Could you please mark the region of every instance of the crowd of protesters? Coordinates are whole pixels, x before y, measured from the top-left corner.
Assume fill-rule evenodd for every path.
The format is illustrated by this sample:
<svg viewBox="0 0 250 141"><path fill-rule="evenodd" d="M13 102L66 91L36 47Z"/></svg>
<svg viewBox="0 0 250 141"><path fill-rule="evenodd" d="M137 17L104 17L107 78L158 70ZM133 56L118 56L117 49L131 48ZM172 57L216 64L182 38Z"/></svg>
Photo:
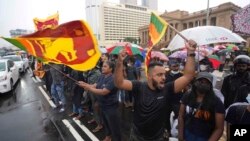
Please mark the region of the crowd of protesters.
<svg viewBox="0 0 250 141"><path fill-rule="evenodd" d="M230 124L250 124L250 57L246 55L238 55L233 61L233 72L224 79L221 90L215 87L217 79L212 73L213 69L211 64L206 57L199 62L199 72L196 71L195 56L196 43L191 39L186 45L188 54L186 60L184 70L180 70L181 66L177 59L169 61L169 70L167 73L161 61L154 60L148 65L147 81L142 81L141 70L141 64L138 59L131 57L129 59L124 49L119 55L109 58L109 54L103 54L95 68L85 72L75 71L63 65L53 64L44 65L45 76L43 77L45 81L47 89L60 112L64 112L66 103L65 90L68 89L71 95L72 105L72 111L69 116L74 117L78 120L84 117L87 111L92 113L93 117L88 123L95 123L98 125L92 131L94 133L104 129L105 133L104 141L108 141L112 140L117 141L123 140L121 134L119 111L119 101L127 108L132 106L133 116L133 122L129 139L132 141L147 141L151 140L158 141L162 141L170 137L175 137L180 140L193 141L219 140L223 133L225 124L229 135ZM88 110L84 109L82 104L88 105ZM70 80L65 77L70 77L77 81Z"/></svg>

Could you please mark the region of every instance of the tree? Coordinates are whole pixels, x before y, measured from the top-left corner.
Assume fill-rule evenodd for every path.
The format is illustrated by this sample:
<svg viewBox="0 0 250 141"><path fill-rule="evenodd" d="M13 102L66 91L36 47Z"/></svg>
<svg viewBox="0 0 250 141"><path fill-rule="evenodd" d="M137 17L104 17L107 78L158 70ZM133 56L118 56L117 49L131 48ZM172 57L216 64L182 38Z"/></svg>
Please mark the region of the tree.
<svg viewBox="0 0 250 141"><path fill-rule="evenodd" d="M125 39L124 37L124 42L129 42L137 44L137 39L133 37L126 37Z"/></svg>

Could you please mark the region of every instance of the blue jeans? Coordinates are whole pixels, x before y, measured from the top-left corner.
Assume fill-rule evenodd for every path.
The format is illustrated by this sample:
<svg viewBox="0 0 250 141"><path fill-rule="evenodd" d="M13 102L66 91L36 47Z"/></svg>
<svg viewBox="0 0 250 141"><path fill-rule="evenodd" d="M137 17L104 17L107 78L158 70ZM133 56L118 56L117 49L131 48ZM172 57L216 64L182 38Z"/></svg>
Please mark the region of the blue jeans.
<svg viewBox="0 0 250 141"><path fill-rule="evenodd" d="M184 133L184 137L185 141L207 141L208 139L207 138L198 136L192 133L187 129L185 129Z"/></svg>
<svg viewBox="0 0 250 141"><path fill-rule="evenodd" d="M117 91L119 92L121 100L120 102L125 102L125 90L121 90Z"/></svg>
<svg viewBox="0 0 250 141"><path fill-rule="evenodd" d="M56 84L52 83L51 88L51 94L53 98L55 103L58 107L59 104L59 101L63 102L62 103L62 105L65 105L66 104L66 100L64 94L64 82L59 83L61 84Z"/></svg>
<svg viewBox="0 0 250 141"><path fill-rule="evenodd" d="M76 113L77 113L81 116L85 115L84 114L83 108L80 106L76 106L74 103L73 106L73 112Z"/></svg>

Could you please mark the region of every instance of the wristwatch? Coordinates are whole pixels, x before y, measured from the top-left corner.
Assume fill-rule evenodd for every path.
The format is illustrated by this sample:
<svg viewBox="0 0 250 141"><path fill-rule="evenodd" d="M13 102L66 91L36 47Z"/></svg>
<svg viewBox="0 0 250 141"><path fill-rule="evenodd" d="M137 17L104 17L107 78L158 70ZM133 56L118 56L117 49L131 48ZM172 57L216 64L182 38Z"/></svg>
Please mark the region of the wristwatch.
<svg viewBox="0 0 250 141"><path fill-rule="evenodd" d="M196 54L194 53L188 53L187 56L194 57L195 57Z"/></svg>

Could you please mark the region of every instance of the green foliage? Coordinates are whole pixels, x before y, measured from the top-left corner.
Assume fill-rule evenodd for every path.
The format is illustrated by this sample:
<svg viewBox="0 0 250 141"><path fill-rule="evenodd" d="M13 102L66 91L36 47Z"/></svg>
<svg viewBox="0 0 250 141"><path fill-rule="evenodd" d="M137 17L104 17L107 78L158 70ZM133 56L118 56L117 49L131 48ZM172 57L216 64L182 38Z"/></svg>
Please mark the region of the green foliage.
<svg viewBox="0 0 250 141"><path fill-rule="evenodd" d="M133 37L126 37L125 39L124 37L124 42L128 42L138 44L138 39Z"/></svg>

